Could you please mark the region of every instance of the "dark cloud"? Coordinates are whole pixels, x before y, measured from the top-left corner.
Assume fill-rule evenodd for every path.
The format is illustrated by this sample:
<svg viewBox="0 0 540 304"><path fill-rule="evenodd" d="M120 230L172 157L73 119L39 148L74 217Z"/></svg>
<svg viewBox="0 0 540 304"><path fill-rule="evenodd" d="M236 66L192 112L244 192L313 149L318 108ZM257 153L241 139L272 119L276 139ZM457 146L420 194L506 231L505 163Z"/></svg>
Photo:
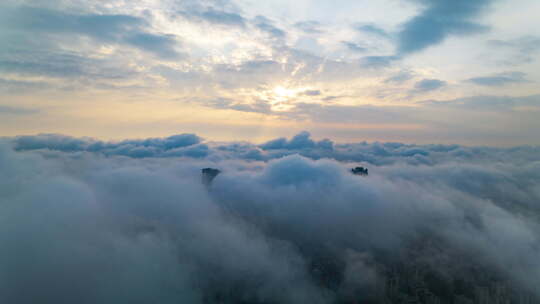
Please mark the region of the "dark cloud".
<svg viewBox="0 0 540 304"><path fill-rule="evenodd" d="M6 18L0 21L5 28L18 34L26 33L36 37L43 35L54 37L56 35L69 35L90 37L98 43L103 44L113 43L133 46L139 49L153 54L160 57L169 59L178 57L179 53L175 50L176 44L176 38L171 35L152 33L147 31L148 25L145 19L138 17L127 15L83 14L79 14L35 7L20 6L15 8L3 7L2 15Z"/></svg>
<svg viewBox="0 0 540 304"><path fill-rule="evenodd" d="M391 64L397 60L401 59L400 58L396 56L367 56L360 59L360 63L361 67L368 68L385 68L391 66Z"/></svg>
<svg viewBox="0 0 540 304"><path fill-rule="evenodd" d="M14 148L17 150L40 150L44 149L49 150L67 152L96 152L108 155L120 155L138 158L153 157L178 157L182 156L191 157L205 157L208 153L208 148L205 144L200 144L201 138L193 134L184 134L176 135L165 138L152 138L141 140L126 140L119 142L105 142L88 138L77 138L56 134L42 134L35 136L19 136L14 139Z"/></svg>
<svg viewBox="0 0 540 304"><path fill-rule="evenodd" d="M19 136L14 139L14 145L15 149L20 150L27 150L46 149L66 152L81 151L86 149L93 141L55 134L42 134L35 136Z"/></svg>
<svg viewBox="0 0 540 304"><path fill-rule="evenodd" d="M175 49L177 43L173 35L159 35L147 33L138 33L129 36L125 38L125 42L140 49L157 55L161 58L168 59L175 59L179 57L179 53Z"/></svg>
<svg viewBox="0 0 540 304"><path fill-rule="evenodd" d="M279 28L275 26L273 21L263 16L257 16L253 21L255 27L264 32L268 34L272 37L278 39L282 39L286 37L286 32Z"/></svg>
<svg viewBox="0 0 540 304"><path fill-rule="evenodd" d="M526 78L526 74L521 72L507 72L503 73L500 73L492 76L478 77L471 78L466 81L477 85L486 86L502 86L507 84L518 83L525 83L529 81Z"/></svg>
<svg viewBox="0 0 540 304"><path fill-rule="evenodd" d="M476 23L475 18L487 8L494 0L480 0L476 1L462 0L449 1L441 0L415 0L423 6L422 12L404 24L402 29L398 34L398 53L403 55L420 51L428 47L439 44L449 36L454 35L468 35L488 30L486 26Z"/></svg>
<svg viewBox="0 0 540 304"><path fill-rule="evenodd" d="M22 75L44 75L53 77L77 79L81 78L98 79L120 79L139 73L119 64L103 59L91 58L77 54L61 52L51 52L39 50L23 50L4 55L0 60L0 72L17 74Z"/></svg>
<svg viewBox="0 0 540 304"><path fill-rule="evenodd" d="M420 81L419 81L415 84L414 88L416 92L427 92L437 90L442 88L446 86L448 84L444 81L443 81L436 79L424 79Z"/></svg>
<svg viewBox="0 0 540 304"><path fill-rule="evenodd" d="M238 14L212 10L211 9L207 11L202 13L201 16L206 20L216 23L227 24L241 26L241 27L245 26L245 21L243 17Z"/></svg>
<svg viewBox="0 0 540 304"><path fill-rule="evenodd" d="M232 26L245 27L246 21L244 17L237 13L228 12L210 7L204 10L192 10L179 13L186 18L193 20L198 20L207 22L212 24L225 25Z"/></svg>
<svg viewBox="0 0 540 304"><path fill-rule="evenodd" d="M116 41L123 31L139 28L145 24L144 20L137 17L126 15L104 15L94 14L82 15L48 9L46 8L23 6L19 6L15 8L3 7L3 14L4 18L2 22L8 29L17 30L22 30L43 33L75 33L82 34L102 40Z"/></svg>

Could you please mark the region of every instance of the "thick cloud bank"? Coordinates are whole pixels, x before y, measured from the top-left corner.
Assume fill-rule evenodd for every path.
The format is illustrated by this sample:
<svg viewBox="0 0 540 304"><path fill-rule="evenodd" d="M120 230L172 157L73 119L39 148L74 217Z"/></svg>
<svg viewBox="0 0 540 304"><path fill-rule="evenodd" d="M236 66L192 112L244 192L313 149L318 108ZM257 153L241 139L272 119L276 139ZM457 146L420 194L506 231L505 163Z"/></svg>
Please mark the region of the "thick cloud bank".
<svg viewBox="0 0 540 304"><path fill-rule="evenodd" d="M0 303L381 303L506 303L537 303L540 299L537 286L540 281L540 155L536 146L507 149L433 145L421 146L387 143L334 144L329 140L313 141L307 132L290 139L278 139L262 145L243 143L206 143L196 135L182 135L165 138L112 143L53 135L5 138L0 143ZM208 188L202 186L200 168L215 167L222 171ZM352 175L348 169L356 164L368 165L370 175L365 177Z"/></svg>
<svg viewBox="0 0 540 304"><path fill-rule="evenodd" d="M470 162L481 163L506 162L526 164L535 161L540 161L540 146L522 146L510 148L478 147L469 147L457 145L419 145L390 142L383 143L377 142L370 143L366 142L340 144L336 144L329 139L313 140L309 132L303 131L290 139L280 138L258 145L247 142L218 143L214 142L206 142L195 134L180 134L164 138L155 138L132 140L126 140L118 142L106 142L90 138L77 138L55 134L42 134L34 136L21 136L7 139L17 151L27 151L36 150L52 152L88 152L108 156L126 156L132 158L160 158L181 157L203 159L216 162L226 160L267 161L297 154L313 159L329 158L342 162L364 162L376 165L383 165L399 163L431 165L450 162Z"/></svg>

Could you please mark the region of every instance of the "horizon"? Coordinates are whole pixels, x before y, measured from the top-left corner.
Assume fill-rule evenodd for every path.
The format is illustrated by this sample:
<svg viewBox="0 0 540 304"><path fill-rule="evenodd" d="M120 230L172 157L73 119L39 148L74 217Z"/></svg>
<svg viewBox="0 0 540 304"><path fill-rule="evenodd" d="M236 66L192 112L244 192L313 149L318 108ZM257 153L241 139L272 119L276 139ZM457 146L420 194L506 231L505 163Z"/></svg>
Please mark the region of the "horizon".
<svg viewBox="0 0 540 304"><path fill-rule="evenodd" d="M471 148L481 148L508 149L524 147L539 147L540 144L499 145L458 143L450 141L448 142L434 142L430 141L422 142L391 140L384 141L372 139L344 140L340 141L332 138L316 136L306 129L299 132L294 132L289 136L276 136L258 137L254 140L249 138L245 139L229 140L216 140L202 136L198 134L189 132L179 132L162 136L151 136L147 137L143 136L123 138L123 137L114 138L86 136L80 136L58 133L49 133L21 134L10 136L0 136L0 139L11 142L21 138L37 138L50 136L76 140L82 140L94 142L99 142L111 144L119 144L123 142L127 142L155 140L164 140L171 137L187 135L193 135L199 138L201 143L216 145L223 144L233 144L238 143L249 144L255 146L261 146L270 142L283 139L290 140L297 136L307 133L310 140L319 141L328 140L337 145L360 144L402 144L408 146L428 146L432 145L437 146L457 146Z"/></svg>

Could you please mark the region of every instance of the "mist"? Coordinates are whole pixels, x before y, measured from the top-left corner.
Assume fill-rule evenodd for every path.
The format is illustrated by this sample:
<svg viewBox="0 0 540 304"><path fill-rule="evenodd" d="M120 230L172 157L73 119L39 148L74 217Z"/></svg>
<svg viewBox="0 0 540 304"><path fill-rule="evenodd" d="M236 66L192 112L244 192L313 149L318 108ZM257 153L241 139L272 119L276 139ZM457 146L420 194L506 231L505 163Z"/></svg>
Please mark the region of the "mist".
<svg viewBox="0 0 540 304"><path fill-rule="evenodd" d="M277 139L264 144L208 142L192 133L161 139L133 140L113 143L55 135L2 138L0 146L0 303L362 303L398 303L415 295L421 303L481 303L503 298L532 304L540 300L537 288L540 278L540 155L537 147L496 148L430 145L420 146L395 143L365 143L336 144L329 140L312 140L306 131L290 139ZM217 168L222 171L207 188L201 182L201 168ZM358 165L369 167L369 176L352 175L349 169Z"/></svg>

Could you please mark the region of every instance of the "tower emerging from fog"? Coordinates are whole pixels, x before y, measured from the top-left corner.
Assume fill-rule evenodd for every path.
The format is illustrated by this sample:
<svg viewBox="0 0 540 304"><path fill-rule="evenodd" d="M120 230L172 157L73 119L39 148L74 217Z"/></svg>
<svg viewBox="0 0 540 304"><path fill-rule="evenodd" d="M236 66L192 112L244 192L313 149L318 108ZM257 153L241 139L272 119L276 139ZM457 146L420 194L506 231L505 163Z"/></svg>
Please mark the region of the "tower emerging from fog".
<svg viewBox="0 0 540 304"><path fill-rule="evenodd" d="M209 187L214 179L221 171L217 169L211 168L205 168L203 169L202 170L202 183L207 187Z"/></svg>
<svg viewBox="0 0 540 304"><path fill-rule="evenodd" d="M352 168L351 171L354 175L367 176L368 174L368 169L363 167L354 167L356 168Z"/></svg>

